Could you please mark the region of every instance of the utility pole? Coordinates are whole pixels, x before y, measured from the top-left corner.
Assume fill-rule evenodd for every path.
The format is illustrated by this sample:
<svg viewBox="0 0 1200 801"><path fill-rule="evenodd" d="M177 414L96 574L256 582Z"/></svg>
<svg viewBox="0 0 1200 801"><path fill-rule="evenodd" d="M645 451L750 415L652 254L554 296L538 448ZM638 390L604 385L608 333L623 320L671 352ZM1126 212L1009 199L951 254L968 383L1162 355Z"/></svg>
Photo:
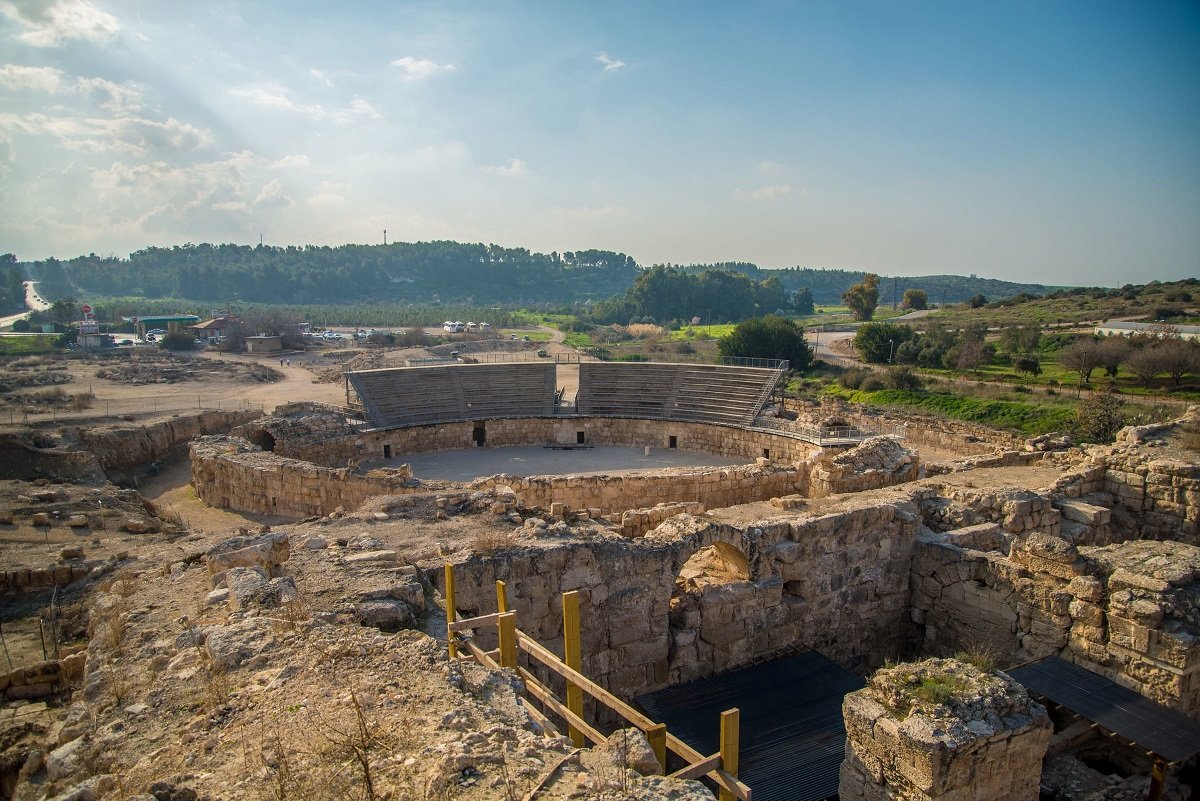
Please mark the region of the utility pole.
<svg viewBox="0 0 1200 801"><path fill-rule="evenodd" d="M386 247L387 243L387 233L386 229L383 229L383 243Z"/></svg>
<svg viewBox="0 0 1200 801"><path fill-rule="evenodd" d="M893 281L893 311L897 310L897 288L898 276L894 276Z"/></svg>

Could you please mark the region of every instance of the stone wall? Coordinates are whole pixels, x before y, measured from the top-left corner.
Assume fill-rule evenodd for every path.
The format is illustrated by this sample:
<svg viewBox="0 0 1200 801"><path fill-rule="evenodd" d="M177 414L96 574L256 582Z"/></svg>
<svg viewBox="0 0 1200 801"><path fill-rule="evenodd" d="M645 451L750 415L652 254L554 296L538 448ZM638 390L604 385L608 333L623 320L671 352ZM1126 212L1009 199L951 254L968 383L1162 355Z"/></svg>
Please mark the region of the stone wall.
<svg viewBox="0 0 1200 801"><path fill-rule="evenodd" d="M977 647L992 651L1004 665L1019 663L1054 654L1081 664L1148 697L1192 715L1200 714L1200 553L1200 548L1176 542L1133 542L1078 548L1062 538L1038 532L1013 540L1007 556L1002 541L927 532L918 537L913 562L912 620L924 627L924 650L939 655Z"/></svg>
<svg viewBox="0 0 1200 801"><path fill-rule="evenodd" d="M1200 464L1176 459L1158 458L1151 452L1129 446L1118 446L1100 457L1105 468L1104 490L1114 496L1116 503L1132 516L1137 538L1158 540L1169 539L1200 545Z"/></svg>
<svg viewBox="0 0 1200 801"><path fill-rule="evenodd" d="M498 475L473 481L468 488L486 490L506 485L515 492L522 506L533 508L548 508L555 503L561 503L571 510L600 509L603 514L620 513L633 507L649 504L691 502L700 503L710 509L806 492L808 481L808 468L745 465L736 467L697 469L675 468L650 475L520 476Z"/></svg>
<svg viewBox="0 0 1200 801"><path fill-rule="evenodd" d="M0 570L0 593L64 586L87 577L95 570L103 570L107 563L102 562L97 564L60 564L42 568Z"/></svg>
<svg viewBox="0 0 1200 801"><path fill-rule="evenodd" d="M50 660L23 667L18 667L0 675L0 698L7 701L28 700L49 696L63 691L70 685L78 682L83 676L86 657L85 653L79 652L65 656L60 660Z"/></svg>
<svg viewBox="0 0 1200 801"><path fill-rule="evenodd" d="M301 517L330 514L338 507L355 508L371 497L384 494L397 495L429 490L430 486L413 482L408 469L383 469L360 473L348 468L330 468L261 451L256 445L237 437L214 436L197 438L191 445L192 482L200 499L211 506L249 513Z"/></svg>
<svg viewBox="0 0 1200 801"><path fill-rule="evenodd" d="M194 413L174 415L169 419L145 425L111 426L78 429L77 436L82 446L95 454L101 466L111 479L120 477L134 468L162 459L178 448L198 436L219 434L262 415L260 411L227 411L207 410Z"/></svg>
<svg viewBox="0 0 1200 801"><path fill-rule="evenodd" d="M466 615L495 612L494 581L503 579L520 628L555 650L561 647L560 593L578 589L582 598L584 671L616 693L627 696L720 671L793 646L814 648L850 669L877 664L911 648L919 631L908 619L910 559L918 521L915 505L864 505L836 513L738 526L686 515L674 518L640 539L609 538L561 543L548 548L470 557L456 563L457 606ZM684 599L676 593L675 580L689 559L719 542L737 550L748 564L748 580L711 584ZM440 588L441 570L429 576Z"/></svg>
<svg viewBox="0 0 1200 801"><path fill-rule="evenodd" d="M935 659L913 664L904 664L875 673L867 687L844 697L843 714L847 732L846 756L842 766L838 798L848 801L1037 801L1042 765L1053 728L1045 708L1031 700L1022 687L1002 674L987 674L956 660Z"/></svg>

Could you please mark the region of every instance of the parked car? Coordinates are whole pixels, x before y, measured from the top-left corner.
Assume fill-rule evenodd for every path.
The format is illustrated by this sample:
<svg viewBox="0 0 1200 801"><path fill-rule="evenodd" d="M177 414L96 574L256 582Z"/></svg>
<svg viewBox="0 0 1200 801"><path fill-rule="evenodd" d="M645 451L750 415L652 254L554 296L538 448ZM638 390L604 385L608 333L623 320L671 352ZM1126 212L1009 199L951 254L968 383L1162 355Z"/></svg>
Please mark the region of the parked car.
<svg viewBox="0 0 1200 801"><path fill-rule="evenodd" d="M135 343L132 339L126 338L124 339L118 340L117 344L120 346L131 346Z"/></svg>

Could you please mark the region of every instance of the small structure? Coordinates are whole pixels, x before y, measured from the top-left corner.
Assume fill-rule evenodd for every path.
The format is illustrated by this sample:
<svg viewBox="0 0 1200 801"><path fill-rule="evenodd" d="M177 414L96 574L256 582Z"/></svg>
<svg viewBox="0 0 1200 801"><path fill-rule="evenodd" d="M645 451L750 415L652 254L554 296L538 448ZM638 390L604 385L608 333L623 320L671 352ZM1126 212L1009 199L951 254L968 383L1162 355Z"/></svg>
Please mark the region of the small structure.
<svg viewBox="0 0 1200 801"><path fill-rule="evenodd" d="M148 330L159 328L169 331L174 331L180 328L186 328L200 322L200 318L195 315L160 315L147 317L137 316L124 319L135 324L139 338L144 339Z"/></svg>
<svg viewBox="0 0 1200 801"><path fill-rule="evenodd" d="M1114 320L1105 322L1095 327L1094 334L1101 336L1122 336L1147 335L1161 337L1177 336L1185 340L1195 340L1200 339L1200 326L1190 325L1179 325L1165 322L1155 323L1146 323Z"/></svg>
<svg viewBox="0 0 1200 801"><path fill-rule="evenodd" d="M260 335L245 338L247 353L251 354L260 353L272 353L282 351L282 338L278 335Z"/></svg>
<svg viewBox="0 0 1200 801"><path fill-rule="evenodd" d="M196 337L206 340L211 343L215 343L224 339L230 329L241 324L241 320L236 315L221 315L189 327Z"/></svg>
<svg viewBox="0 0 1200 801"><path fill-rule="evenodd" d="M80 348L89 349L94 348L109 347L113 345L113 336L100 333L99 324L95 317L91 306L84 304L82 308L82 319L79 323L79 333L77 337L77 344Z"/></svg>

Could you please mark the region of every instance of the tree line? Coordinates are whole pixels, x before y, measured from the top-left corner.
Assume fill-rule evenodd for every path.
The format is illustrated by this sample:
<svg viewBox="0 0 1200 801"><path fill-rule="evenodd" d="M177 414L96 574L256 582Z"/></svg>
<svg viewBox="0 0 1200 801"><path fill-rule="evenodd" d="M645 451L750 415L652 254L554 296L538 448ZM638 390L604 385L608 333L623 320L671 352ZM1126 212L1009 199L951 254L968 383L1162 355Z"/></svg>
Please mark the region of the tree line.
<svg viewBox="0 0 1200 801"><path fill-rule="evenodd" d="M23 285L24 274L17 264L16 256L10 253L0 254L0 315L24 310L25 291Z"/></svg>
<svg viewBox="0 0 1200 801"><path fill-rule="evenodd" d="M601 324L640 322L655 323L686 322L698 317L702 324L735 322L779 311L802 315L813 313L812 295L805 289L789 293L778 278L772 276L762 281L753 281L745 275L716 269L693 274L676 268L657 265L639 274L633 284L623 295L595 305L585 315L590 322Z"/></svg>
<svg viewBox="0 0 1200 801"><path fill-rule="evenodd" d="M626 291L640 271L635 260L624 254L599 249L543 254L520 248L440 241L421 243L290 247L198 244L144 248L124 259L91 254L64 261L52 259L22 263L27 273L41 281L46 297L112 297L179 298L223 304L233 302L275 304L350 304L366 302L505 304L571 303L608 298Z"/></svg>

